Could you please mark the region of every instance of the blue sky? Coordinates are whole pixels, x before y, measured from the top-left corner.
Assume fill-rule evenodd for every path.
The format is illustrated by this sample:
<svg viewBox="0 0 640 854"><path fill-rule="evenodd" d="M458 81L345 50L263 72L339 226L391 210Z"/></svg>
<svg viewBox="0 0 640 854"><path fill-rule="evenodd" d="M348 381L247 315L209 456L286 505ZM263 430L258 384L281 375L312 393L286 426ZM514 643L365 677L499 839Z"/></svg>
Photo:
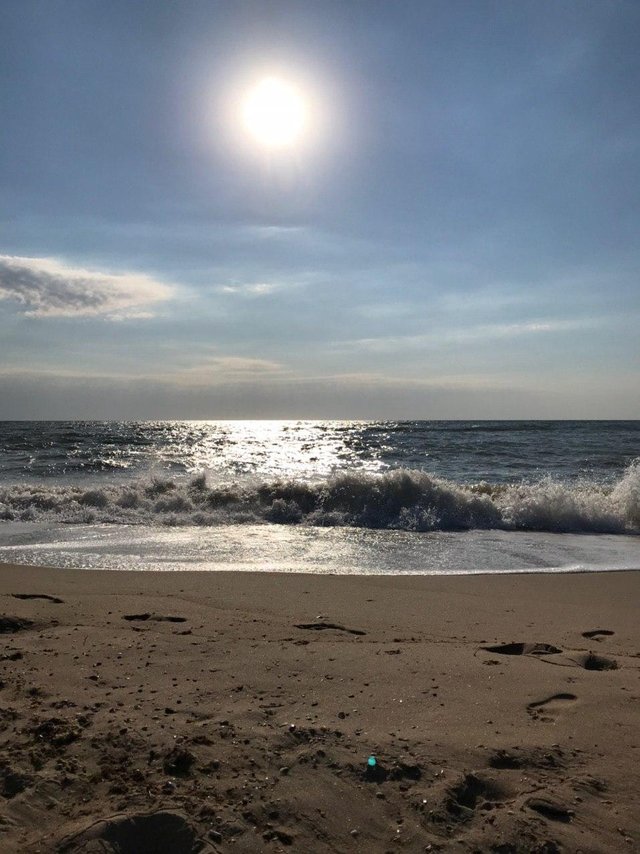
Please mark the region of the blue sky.
<svg viewBox="0 0 640 854"><path fill-rule="evenodd" d="M0 14L0 418L227 418L231 417L460 418L640 418L640 50L640 5L634 2L487 2L480 0L365 2L125 2L121 0L3 0ZM268 153L243 133L236 111L248 87L272 73L292 82L307 98L310 124L299 145Z"/></svg>

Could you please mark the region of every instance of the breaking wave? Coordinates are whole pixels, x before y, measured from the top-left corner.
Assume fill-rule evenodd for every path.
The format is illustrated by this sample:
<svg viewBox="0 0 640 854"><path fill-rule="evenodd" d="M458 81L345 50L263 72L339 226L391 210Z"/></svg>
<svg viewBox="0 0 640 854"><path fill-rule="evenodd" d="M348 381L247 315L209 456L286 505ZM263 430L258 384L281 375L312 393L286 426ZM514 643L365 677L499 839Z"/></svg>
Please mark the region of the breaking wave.
<svg viewBox="0 0 640 854"><path fill-rule="evenodd" d="M338 474L318 482L292 479L218 486L208 484L204 474L189 481L152 478L88 489L77 486L45 486L31 483L0 487L0 519L7 520L129 524L208 525L249 522L355 527L415 531L490 529L554 532L640 534L640 458L629 466L617 483L608 486L586 481L569 484L550 478L511 485L484 482L462 485L414 469L395 469L379 475L355 471Z"/></svg>

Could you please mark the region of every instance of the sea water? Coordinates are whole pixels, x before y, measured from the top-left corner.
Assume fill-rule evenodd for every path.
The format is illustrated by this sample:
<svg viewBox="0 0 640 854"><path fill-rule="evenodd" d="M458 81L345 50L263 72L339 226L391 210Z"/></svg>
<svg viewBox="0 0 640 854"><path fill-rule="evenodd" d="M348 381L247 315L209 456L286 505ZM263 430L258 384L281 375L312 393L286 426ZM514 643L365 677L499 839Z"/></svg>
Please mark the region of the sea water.
<svg viewBox="0 0 640 854"><path fill-rule="evenodd" d="M434 573L627 568L640 566L640 422L284 421L170 422L0 422L0 560L61 566L127 569L226 569L352 573Z"/></svg>

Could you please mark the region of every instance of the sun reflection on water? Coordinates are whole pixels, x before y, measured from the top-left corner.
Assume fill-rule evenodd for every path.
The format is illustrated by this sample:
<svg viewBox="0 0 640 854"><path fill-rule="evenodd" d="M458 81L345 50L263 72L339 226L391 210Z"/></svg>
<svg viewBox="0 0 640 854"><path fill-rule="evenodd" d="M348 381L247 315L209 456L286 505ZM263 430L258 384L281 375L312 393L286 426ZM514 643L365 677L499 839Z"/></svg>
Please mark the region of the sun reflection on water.
<svg viewBox="0 0 640 854"><path fill-rule="evenodd" d="M172 468L176 466L189 473L205 471L220 483L239 478L259 477L321 479L347 465L370 473L387 468L381 458L386 446L384 428L377 431L371 422L351 422L257 421L165 422L156 426L165 434L157 462ZM375 431L380 433L372 442L372 435Z"/></svg>

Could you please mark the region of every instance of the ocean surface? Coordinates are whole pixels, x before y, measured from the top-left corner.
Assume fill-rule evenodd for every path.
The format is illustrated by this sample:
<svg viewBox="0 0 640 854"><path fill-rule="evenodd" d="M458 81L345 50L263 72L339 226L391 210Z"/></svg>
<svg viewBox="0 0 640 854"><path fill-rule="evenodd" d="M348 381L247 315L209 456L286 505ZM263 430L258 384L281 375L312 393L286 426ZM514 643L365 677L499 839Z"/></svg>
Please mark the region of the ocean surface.
<svg viewBox="0 0 640 854"><path fill-rule="evenodd" d="M169 422L0 422L0 561L114 569L245 569L347 573L433 573L640 568L640 421L515 422L425 421L338 422L334 421Z"/></svg>

